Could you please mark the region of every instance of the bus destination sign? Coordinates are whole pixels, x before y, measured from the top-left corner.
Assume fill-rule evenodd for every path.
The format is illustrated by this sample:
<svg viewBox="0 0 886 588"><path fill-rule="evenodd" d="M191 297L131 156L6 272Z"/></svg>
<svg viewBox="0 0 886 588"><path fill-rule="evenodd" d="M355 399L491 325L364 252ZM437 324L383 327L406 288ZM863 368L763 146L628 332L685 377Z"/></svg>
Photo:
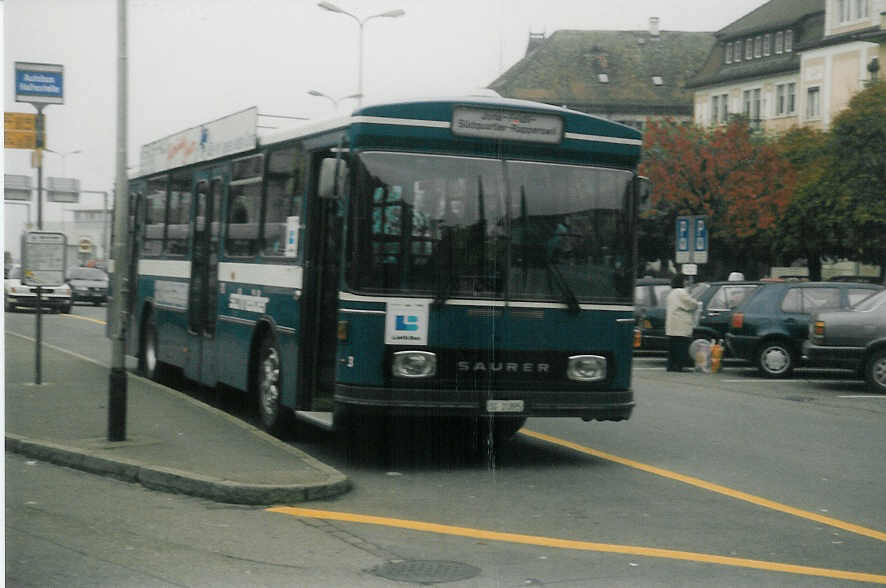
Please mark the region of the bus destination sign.
<svg viewBox="0 0 886 588"><path fill-rule="evenodd" d="M453 109L452 131L455 135L482 138L537 142L555 144L561 142L563 135L563 121L561 117L554 115L470 107L457 107Z"/></svg>

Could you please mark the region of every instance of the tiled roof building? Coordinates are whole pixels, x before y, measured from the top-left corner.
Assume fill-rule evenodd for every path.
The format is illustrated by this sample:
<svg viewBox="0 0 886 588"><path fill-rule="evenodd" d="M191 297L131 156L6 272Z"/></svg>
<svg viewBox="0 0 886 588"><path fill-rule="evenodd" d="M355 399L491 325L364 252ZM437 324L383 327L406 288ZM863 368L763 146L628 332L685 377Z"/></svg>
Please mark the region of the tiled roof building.
<svg viewBox="0 0 886 588"><path fill-rule="evenodd" d="M686 83L703 64L714 43L713 33L702 32L660 31L657 19L651 19L649 31L594 31L560 30L545 38L531 34L527 55L488 86L505 97L533 100L585 112L642 128L647 118L671 117L680 120L692 120L692 91L686 88Z"/></svg>

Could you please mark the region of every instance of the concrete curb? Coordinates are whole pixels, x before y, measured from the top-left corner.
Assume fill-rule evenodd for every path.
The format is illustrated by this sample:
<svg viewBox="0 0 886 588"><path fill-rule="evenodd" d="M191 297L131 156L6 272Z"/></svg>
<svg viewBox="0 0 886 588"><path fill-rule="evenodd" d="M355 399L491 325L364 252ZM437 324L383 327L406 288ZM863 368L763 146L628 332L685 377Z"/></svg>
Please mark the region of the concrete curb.
<svg viewBox="0 0 886 588"><path fill-rule="evenodd" d="M184 471L147 465L136 461L123 458L109 459L98 452L30 438L10 433L5 433L5 450L56 464L133 483L138 483L149 489L189 495L224 503L254 505L269 505L283 503L295 503L334 497L350 490L351 484L347 477L329 468L327 472L328 480L322 483L310 484L276 485L248 484L229 481Z"/></svg>

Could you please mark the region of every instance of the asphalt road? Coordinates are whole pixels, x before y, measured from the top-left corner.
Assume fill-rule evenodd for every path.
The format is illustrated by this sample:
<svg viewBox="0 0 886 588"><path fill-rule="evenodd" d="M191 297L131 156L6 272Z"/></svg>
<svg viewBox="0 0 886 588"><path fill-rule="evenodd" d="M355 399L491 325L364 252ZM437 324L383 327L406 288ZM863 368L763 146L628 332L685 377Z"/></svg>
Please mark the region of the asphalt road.
<svg viewBox="0 0 886 588"><path fill-rule="evenodd" d="M385 451L375 446L350 454L327 433L314 431L291 440L300 448L349 475L355 490L335 500L274 509L246 509L146 491L142 488L8 455L6 485L7 585L221 586L249 585L398 585L371 572L386 562L402 562L417 581L430 569L444 577L466 569L477 575L447 586L844 586L886 581L886 466L886 398L870 395L861 383L841 373L800 370L792 381L761 380L751 368L730 362L719 374L665 373L663 356L636 357L633 380L639 407L626 423L585 423L576 419L531 419L511 443L493 453L477 455L461 440L465 431L419 423L382 427ZM105 309L79 305L72 316L44 316L45 342L107 363L110 347L103 326ZM33 314L5 314L5 330L27 335L33 333Z"/></svg>

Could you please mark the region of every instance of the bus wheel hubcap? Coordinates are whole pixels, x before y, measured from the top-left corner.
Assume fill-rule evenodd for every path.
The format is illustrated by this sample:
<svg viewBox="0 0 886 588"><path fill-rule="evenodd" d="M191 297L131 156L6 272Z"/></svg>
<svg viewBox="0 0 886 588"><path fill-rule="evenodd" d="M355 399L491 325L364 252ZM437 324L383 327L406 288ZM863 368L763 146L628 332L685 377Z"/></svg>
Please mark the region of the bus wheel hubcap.
<svg viewBox="0 0 886 588"><path fill-rule="evenodd" d="M262 405L265 415L271 416L277 413L279 394L279 358L276 350L272 348L268 349L265 357L260 367L260 390L262 401Z"/></svg>

